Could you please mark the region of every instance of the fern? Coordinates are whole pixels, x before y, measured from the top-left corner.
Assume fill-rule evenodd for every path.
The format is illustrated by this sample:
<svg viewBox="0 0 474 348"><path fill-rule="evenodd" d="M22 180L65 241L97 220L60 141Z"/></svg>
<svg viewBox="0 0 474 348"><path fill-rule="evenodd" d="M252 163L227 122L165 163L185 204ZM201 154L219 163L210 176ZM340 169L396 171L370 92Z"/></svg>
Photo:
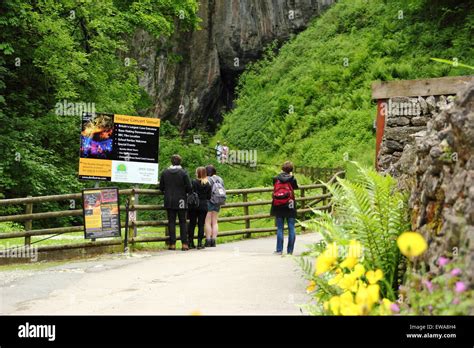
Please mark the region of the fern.
<svg viewBox="0 0 474 348"><path fill-rule="evenodd" d="M333 213L329 213L314 211L314 215L310 221L304 223L320 234L326 243L335 242L341 245L346 245L352 239L360 241L364 248L364 258L363 262L368 269L374 269L379 268L383 270L385 281L382 285L382 291L385 296L393 297L392 289L397 283L397 275L400 256L396 241L399 234L409 229L409 223L407 209L407 199L406 195L398 191L396 185L396 180L388 175L384 176L371 169L364 168L354 162L359 174L355 180L350 180L338 178L337 183L325 185L332 195Z"/></svg>

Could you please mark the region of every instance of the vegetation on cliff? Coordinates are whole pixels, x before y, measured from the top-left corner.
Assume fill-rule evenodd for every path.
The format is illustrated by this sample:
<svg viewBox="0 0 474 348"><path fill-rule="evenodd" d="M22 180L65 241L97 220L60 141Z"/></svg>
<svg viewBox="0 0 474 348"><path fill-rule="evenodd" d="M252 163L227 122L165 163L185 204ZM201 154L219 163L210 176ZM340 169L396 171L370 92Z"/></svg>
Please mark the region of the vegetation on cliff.
<svg viewBox="0 0 474 348"><path fill-rule="evenodd" d="M237 147L267 151L275 162L291 157L297 164L319 166L337 166L343 162L344 154L367 165L371 165L374 157L374 120L377 106L371 100L371 81L378 80L410 79L472 74L472 70L460 65L452 66L432 61L432 57L443 58L474 66L473 34L474 14L471 1L437 0L392 1L374 0L341 0L313 22L310 27L278 50L270 48L265 58L252 65L241 77L235 109L225 116L218 138L227 140Z"/></svg>
<svg viewBox="0 0 474 348"><path fill-rule="evenodd" d="M82 185L77 179L80 113L57 112L56 104L83 103L94 104L96 111L135 115L148 101L144 92L138 85L139 70L134 60L127 56L126 37L138 28L143 28L156 37L172 35L176 20L180 21L180 29L189 30L198 26L197 1L191 0L160 1L156 0L45 1L1 0L0 6L0 198L7 197L71 192L79 189Z"/></svg>

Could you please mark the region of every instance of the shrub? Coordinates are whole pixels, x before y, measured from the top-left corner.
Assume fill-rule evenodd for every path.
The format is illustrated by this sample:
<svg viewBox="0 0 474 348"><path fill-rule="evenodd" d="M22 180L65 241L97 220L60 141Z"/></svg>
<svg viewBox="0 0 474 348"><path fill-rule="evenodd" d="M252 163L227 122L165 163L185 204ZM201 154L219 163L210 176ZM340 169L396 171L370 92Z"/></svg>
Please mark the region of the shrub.
<svg viewBox="0 0 474 348"><path fill-rule="evenodd" d="M304 222L306 226L321 234L323 241L313 246L305 255L317 258L314 266L304 257L300 261L308 279L318 284L322 292L316 292L315 298L321 301L339 293L338 289L330 286L329 281L337 276L348 277L357 282L364 279L357 279L352 272L356 264L360 264L364 269L376 271L383 276L380 283L381 296L391 301L395 300L395 289L398 284L398 268L400 260L400 253L396 242L398 236L409 228L409 222L406 195L396 189L396 181L390 176L384 176L371 169L367 169L353 162L359 172L354 180L338 179L337 184L325 184L332 196L333 213L314 211L315 216L311 220ZM328 268L328 259L324 257L326 251L321 251L325 245L332 245L342 250L347 250L348 254L343 260L339 258L339 254L332 259L333 263ZM360 255L353 256L354 250L360 248L353 245L359 245L361 250ZM320 276L326 271L330 272L326 275Z"/></svg>

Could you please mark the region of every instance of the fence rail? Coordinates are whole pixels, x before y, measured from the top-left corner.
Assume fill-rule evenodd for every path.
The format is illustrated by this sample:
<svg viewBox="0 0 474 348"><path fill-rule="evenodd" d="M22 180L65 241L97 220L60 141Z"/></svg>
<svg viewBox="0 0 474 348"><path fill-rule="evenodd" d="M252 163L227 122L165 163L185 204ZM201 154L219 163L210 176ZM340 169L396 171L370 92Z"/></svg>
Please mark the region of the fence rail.
<svg viewBox="0 0 474 348"><path fill-rule="evenodd" d="M7 199L0 200L0 206L12 206L25 205L25 214L0 216L0 222L24 222L24 231L19 231L0 233L0 240L16 238L25 238L24 245L28 247L32 244L31 237L36 236L52 236L83 231L84 225L36 229L32 229L33 221L61 217L82 217L82 209L77 209L34 213L34 205L43 203L82 199L82 193L72 193L74 194L55 195ZM263 193L269 193L273 191L272 187L259 188L235 189L226 190L229 196L240 196L242 201L223 204L222 209L242 208L243 215L227 216L220 216L218 222L228 222L243 221L246 228L220 232L218 236L244 235L248 237L254 233L276 232L276 227L251 227L251 221L271 218L269 213L250 214L249 207L255 206L267 206L270 210L271 199L257 200L250 200L249 195ZM167 219L148 221L136 221L130 221L127 233L130 244L153 242L167 242L169 238L167 234ZM296 200L301 203L297 213L301 215L314 209L326 211L331 209L330 199L332 194L326 192L326 187L322 184L301 185L295 193L300 193ZM163 205L155 205L135 204L140 196L154 195L158 196L163 194L158 190L134 188L135 189L119 189L120 196L127 196L131 198L131 204L129 208L130 212L155 211L165 210ZM94 247L121 245L123 241L121 237L96 241L55 245L46 245L38 247L38 251L50 251ZM136 235L137 227L160 226L165 227L165 236L142 236ZM333 183L337 177L344 177L344 171L337 171L328 182ZM307 195L308 191L316 190L321 189L321 194ZM121 206L121 211L125 212L125 208ZM121 226L126 225L121 220Z"/></svg>

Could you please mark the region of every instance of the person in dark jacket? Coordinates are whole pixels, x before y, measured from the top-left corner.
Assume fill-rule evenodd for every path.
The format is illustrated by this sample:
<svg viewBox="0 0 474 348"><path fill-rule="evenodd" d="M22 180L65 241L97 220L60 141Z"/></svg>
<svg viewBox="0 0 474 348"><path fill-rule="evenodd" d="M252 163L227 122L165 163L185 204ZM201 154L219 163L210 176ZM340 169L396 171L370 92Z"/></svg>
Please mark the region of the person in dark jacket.
<svg viewBox="0 0 474 348"><path fill-rule="evenodd" d="M196 207L189 207L188 214L189 219L188 232L189 248L195 248L194 243L194 230L197 222L198 228L198 242L197 249L201 249L204 247L202 242L204 238L204 226L205 220L208 210L208 202L211 197L211 186L208 180L206 168L204 167L198 167L196 170L196 179L193 179L192 184L192 188L193 192L197 193L199 200L199 205Z"/></svg>
<svg viewBox="0 0 474 348"><path fill-rule="evenodd" d="M181 166L181 157L178 155L173 155L171 158L172 165L163 171L160 178L159 187L164 194L164 206L167 211L169 235L169 250L175 250L176 238L176 216L178 216L180 227L180 233L183 251L189 250L187 237L186 224L187 194L191 192L191 184L190 179L186 171Z"/></svg>
<svg viewBox="0 0 474 348"><path fill-rule="evenodd" d="M294 190L298 188L297 179L292 175L293 167L292 162L286 161L282 167L282 173L273 178L274 189L274 195L271 210L271 215L276 217L277 231L277 240L276 253L280 255L282 254L284 243L284 221L286 218L288 225L289 237L288 241L287 252L290 256L293 252L296 237L295 232L295 221L297 212L296 207L296 202L294 199ZM284 193L285 189L291 195L288 197L282 197L279 203L275 196L277 189ZM284 205L280 203L284 201Z"/></svg>

